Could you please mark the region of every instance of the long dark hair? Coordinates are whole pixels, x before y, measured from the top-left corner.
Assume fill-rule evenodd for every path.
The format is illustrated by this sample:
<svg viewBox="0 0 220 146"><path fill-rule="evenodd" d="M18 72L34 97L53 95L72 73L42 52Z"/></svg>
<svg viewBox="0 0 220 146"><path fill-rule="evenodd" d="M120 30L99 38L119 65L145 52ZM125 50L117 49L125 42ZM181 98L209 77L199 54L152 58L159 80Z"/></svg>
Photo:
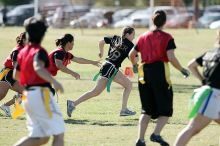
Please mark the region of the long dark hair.
<svg viewBox="0 0 220 146"><path fill-rule="evenodd" d="M122 39L124 39L126 34L128 33L129 35L134 32L134 28L129 26L127 26L123 28L122 33Z"/></svg>
<svg viewBox="0 0 220 146"><path fill-rule="evenodd" d="M18 36L16 37L16 41L18 45L23 46L24 46L24 42L26 39L26 34L27 33L23 32Z"/></svg>
<svg viewBox="0 0 220 146"><path fill-rule="evenodd" d="M55 40L56 46L61 46L63 49L67 43L70 42L74 41L74 39L73 35L69 34L66 34L60 38Z"/></svg>
<svg viewBox="0 0 220 146"><path fill-rule="evenodd" d="M166 22L166 13L162 10L156 10L153 15L152 20L155 26L158 28L162 27Z"/></svg>

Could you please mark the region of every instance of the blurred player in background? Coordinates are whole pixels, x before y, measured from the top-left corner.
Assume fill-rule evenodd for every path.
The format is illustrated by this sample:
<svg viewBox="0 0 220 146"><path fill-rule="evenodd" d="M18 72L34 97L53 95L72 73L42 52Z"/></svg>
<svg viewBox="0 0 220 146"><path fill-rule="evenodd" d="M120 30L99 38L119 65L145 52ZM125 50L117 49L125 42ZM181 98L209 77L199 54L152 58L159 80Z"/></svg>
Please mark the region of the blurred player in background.
<svg viewBox="0 0 220 146"><path fill-rule="evenodd" d="M216 40L215 48L190 61L188 66L190 70L195 77L199 79L203 86L200 88L194 91L193 98L192 98L194 105L191 112L189 116L191 119L188 124L187 127L182 130L177 137L174 146L185 146L189 142L191 138L197 134L203 129L211 122L214 121L220 125L220 30L218 30L217 41ZM203 73L200 72L198 68L199 66L203 67Z"/></svg>
<svg viewBox="0 0 220 146"><path fill-rule="evenodd" d="M17 36L16 40L17 44L10 54L6 59L4 62L4 68L1 70L0 75L0 100L2 100L7 94L9 89L10 89L19 93L18 95L14 95L13 99L12 99L9 101L0 106L0 110L1 108L5 113L7 116L11 116L10 106L14 104L15 103L15 99L19 97L22 92L24 88L21 86L19 84L16 80L13 79L13 73L14 65L15 65L17 61L17 57L18 53L22 50L24 46L26 41L26 37L24 32Z"/></svg>
<svg viewBox="0 0 220 146"><path fill-rule="evenodd" d="M25 88L23 94L27 97L23 101L24 108L26 112L27 128L29 132L28 136L21 139L14 145L19 146L24 146L37 145L35 146L46 144L51 136L55 136L52 143L53 146L64 146L64 132L65 130L62 115L51 90L52 89L51 84L53 84L55 90L58 91L63 92L63 88L61 84L54 79L48 71L49 61L48 55L45 49L41 47L41 43L47 29L47 26L44 21L32 17L27 19L24 24L26 32L28 36L28 44L22 50L18 55L16 70L14 70L14 76Z"/></svg>

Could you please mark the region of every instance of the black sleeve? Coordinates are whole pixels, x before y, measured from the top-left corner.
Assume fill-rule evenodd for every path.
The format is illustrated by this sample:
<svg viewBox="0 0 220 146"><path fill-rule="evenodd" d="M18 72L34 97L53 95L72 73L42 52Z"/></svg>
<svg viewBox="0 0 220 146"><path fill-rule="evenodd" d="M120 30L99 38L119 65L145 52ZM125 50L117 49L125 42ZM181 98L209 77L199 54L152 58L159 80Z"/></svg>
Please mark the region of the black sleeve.
<svg viewBox="0 0 220 146"><path fill-rule="evenodd" d="M205 54L202 55L196 58L196 62L201 66L203 66L203 58Z"/></svg>
<svg viewBox="0 0 220 146"><path fill-rule="evenodd" d="M54 53L54 61L55 59L62 60L65 58L65 52L61 51Z"/></svg>
<svg viewBox="0 0 220 146"><path fill-rule="evenodd" d="M34 61L39 60L43 61L45 63L45 67L48 67L49 65L49 61L48 56L46 51L42 50L39 51L39 53L38 51L36 55L35 53L34 60Z"/></svg>
<svg viewBox="0 0 220 146"><path fill-rule="evenodd" d="M12 52L11 57L12 61L15 62L17 61L18 50L16 50Z"/></svg>
<svg viewBox="0 0 220 146"><path fill-rule="evenodd" d="M169 50L175 49L176 47L174 40L175 39L171 39L168 43L166 50L168 51Z"/></svg>
<svg viewBox="0 0 220 146"><path fill-rule="evenodd" d="M20 66L17 62L15 67L16 69L16 70L20 71Z"/></svg>
<svg viewBox="0 0 220 146"><path fill-rule="evenodd" d="M106 44L110 44L112 40L112 37L104 37L104 40Z"/></svg>
<svg viewBox="0 0 220 146"><path fill-rule="evenodd" d="M134 49L138 52L139 52L137 43L134 47Z"/></svg>

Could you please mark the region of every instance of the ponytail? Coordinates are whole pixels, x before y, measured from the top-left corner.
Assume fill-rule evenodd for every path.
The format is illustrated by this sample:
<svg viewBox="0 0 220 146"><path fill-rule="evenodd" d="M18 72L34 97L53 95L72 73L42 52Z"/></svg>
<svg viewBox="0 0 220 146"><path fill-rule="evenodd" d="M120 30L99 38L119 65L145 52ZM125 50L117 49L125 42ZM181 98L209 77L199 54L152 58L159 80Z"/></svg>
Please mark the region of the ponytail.
<svg viewBox="0 0 220 146"><path fill-rule="evenodd" d="M56 46L60 46L61 40L62 39L56 39L55 42Z"/></svg>
<svg viewBox="0 0 220 146"><path fill-rule="evenodd" d="M162 10L156 10L154 13L153 17L152 15L152 20L155 26L158 28L162 27L166 22L166 13Z"/></svg>
<svg viewBox="0 0 220 146"><path fill-rule="evenodd" d="M134 32L134 28L129 26L127 26L123 28L122 33L122 38L124 39L126 35L126 34L130 34L129 35L133 33Z"/></svg>
<svg viewBox="0 0 220 146"><path fill-rule="evenodd" d="M66 34L60 38L55 40L56 47L57 46L61 46L63 49L67 43L70 42L74 41L74 37L70 34Z"/></svg>
<svg viewBox="0 0 220 146"><path fill-rule="evenodd" d="M26 33L24 32L22 33L18 36L16 37L16 41L18 45L24 46L24 43L26 39Z"/></svg>

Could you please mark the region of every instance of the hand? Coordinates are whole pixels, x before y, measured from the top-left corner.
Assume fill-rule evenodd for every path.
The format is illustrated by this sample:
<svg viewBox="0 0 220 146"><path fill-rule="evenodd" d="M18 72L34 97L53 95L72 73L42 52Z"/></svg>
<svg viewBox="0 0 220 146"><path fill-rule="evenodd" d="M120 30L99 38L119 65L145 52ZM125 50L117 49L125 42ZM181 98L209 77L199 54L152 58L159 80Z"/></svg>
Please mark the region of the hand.
<svg viewBox="0 0 220 146"><path fill-rule="evenodd" d="M61 94L62 92L63 94L64 90L61 84L55 80L53 83L54 87L54 89L58 92L59 90Z"/></svg>
<svg viewBox="0 0 220 146"><path fill-rule="evenodd" d="M138 64L134 64L136 65L133 65L133 71L134 73L138 73Z"/></svg>
<svg viewBox="0 0 220 146"><path fill-rule="evenodd" d="M103 53L99 53L98 55L101 59L103 57Z"/></svg>
<svg viewBox="0 0 220 146"><path fill-rule="evenodd" d="M80 75L78 73L74 72L71 74L76 80L80 79Z"/></svg>
<svg viewBox="0 0 220 146"><path fill-rule="evenodd" d="M184 78L187 78L190 74L190 73L187 69L183 68L182 67L181 73L183 74Z"/></svg>
<svg viewBox="0 0 220 146"><path fill-rule="evenodd" d="M101 59L97 61L93 61L93 63L92 64L98 67L101 67L102 63L101 62L100 63Z"/></svg>

